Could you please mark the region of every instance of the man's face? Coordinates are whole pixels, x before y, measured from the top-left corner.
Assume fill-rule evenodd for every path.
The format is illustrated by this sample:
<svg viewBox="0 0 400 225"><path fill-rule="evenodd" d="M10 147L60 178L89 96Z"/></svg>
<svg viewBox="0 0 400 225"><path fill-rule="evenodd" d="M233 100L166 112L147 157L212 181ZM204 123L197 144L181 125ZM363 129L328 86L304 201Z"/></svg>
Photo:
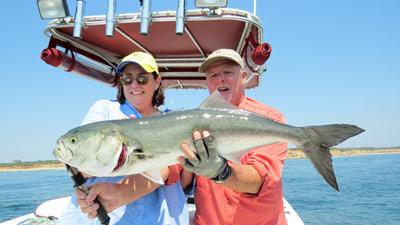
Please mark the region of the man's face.
<svg viewBox="0 0 400 225"><path fill-rule="evenodd" d="M206 79L209 92L211 93L216 90L218 90L223 98L229 102L234 105L239 105L241 100L244 95L245 83L247 77L246 72L242 71L239 65L227 60L221 60L213 63L207 68L206 73Z"/></svg>

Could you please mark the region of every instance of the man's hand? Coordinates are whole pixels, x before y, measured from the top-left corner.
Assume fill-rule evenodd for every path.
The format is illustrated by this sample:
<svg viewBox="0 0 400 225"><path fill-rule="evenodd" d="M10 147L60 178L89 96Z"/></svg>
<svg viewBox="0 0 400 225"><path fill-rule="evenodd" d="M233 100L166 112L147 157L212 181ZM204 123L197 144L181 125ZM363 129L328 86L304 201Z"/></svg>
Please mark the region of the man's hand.
<svg viewBox="0 0 400 225"><path fill-rule="evenodd" d="M181 146L187 158L181 157L178 159L183 167L187 170L199 175L207 177L216 181L223 181L227 179L231 173L230 167L227 163L227 160L219 155L213 141L212 137L208 131L203 131L203 134L197 131L193 131L193 139L196 150L192 151L187 143L182 143Z"/></svg>

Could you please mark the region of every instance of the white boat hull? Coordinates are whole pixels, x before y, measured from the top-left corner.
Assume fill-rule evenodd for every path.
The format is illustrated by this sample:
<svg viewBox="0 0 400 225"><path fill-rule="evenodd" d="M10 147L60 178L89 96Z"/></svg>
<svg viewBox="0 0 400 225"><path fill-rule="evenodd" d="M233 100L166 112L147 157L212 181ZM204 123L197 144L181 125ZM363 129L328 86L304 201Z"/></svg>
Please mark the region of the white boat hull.
<svg viewBox="0 0 400 225"><path fill-rule="evenodd" d="M55 219L60 217L63 213L64 209L69 205L71 201L71 197L63 197L65 198L60 198L47 201L38 206L34 213L32 213L7 221L0 224L1 225L11 225L34 224L38 224L40 223L35 222L36 219L45 220L45 218L48 218L48 223L41 222L40 224L48 224L55 224L56 220ZM286 219L289 225L305 225L301 219L291 205L284 198L284 210ZM193 218L196 209L194 204L189 204L189 214L190 218Z"/></svg>

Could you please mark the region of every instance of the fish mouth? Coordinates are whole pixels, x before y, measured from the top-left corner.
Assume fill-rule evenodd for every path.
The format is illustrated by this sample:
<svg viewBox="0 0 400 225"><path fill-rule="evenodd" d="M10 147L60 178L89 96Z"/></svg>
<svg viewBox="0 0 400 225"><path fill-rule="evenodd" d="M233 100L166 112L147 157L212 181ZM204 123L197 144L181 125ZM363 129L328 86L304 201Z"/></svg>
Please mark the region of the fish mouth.
<svg viewBox="0 0 400 225"><path fill-rule="evenodd" d="M118 159L117 165L114 167L113 172L117 171L117 170L123 166L127 158L127 148L125 144L123 143L122 142L122 147L121 147L122 149Z"/></svg>
<svg viewBox="0 0 400 225"><path fill-rule="evenodd" d="M59 160L64 162L67 161L71 160L73 156L73 152L67 144L62 140L58 140L57 142L57 146L56 147L53 151L53 155L55 155Z"/></svg>

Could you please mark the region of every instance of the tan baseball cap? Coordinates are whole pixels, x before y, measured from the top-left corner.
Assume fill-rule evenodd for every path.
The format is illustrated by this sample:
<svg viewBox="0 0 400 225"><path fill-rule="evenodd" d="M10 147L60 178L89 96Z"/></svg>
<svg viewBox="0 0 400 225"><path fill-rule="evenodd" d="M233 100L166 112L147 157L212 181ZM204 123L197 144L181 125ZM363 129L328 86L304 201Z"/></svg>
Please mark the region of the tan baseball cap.
<svg viewBox="0 0 400 225"><path fill-rule="evenodd" d="M207 58L199 67L199 71L200 73L204 73L211 64L219 60L228 60L233 62L237 64L243 69L244 69L244 64L242 59L240 55L235 51L231 49L218 49L210 54Z"/></svg>
<svg viewBox="0 0 400 225"><path fill-rule="evenodd" d="M160 76L157 64L153 56L147 53L143 52L133 52L127 56L122 59L121 63L119 63L116 69L117 74L121 74L126 65L133 63L140 65L146 72L151 73L156 72L157 75Z"/></svg>

